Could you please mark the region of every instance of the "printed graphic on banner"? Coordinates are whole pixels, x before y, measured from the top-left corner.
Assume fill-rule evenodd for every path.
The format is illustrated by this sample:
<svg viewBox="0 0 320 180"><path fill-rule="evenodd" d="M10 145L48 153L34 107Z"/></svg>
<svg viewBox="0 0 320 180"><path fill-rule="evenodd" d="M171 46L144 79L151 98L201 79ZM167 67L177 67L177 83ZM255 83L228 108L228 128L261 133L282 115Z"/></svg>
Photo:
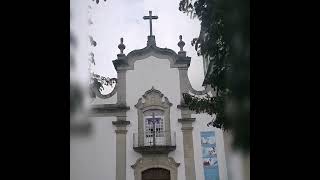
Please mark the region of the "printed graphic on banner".
<svg viewBox="0 0 320 180"><path fill-rule="evenodd" d="M203 164L205 180L219 180L219 173L217 156L216 149L216 142L215 135L213 131L209 131L207 132L201 132L201 138L202 156Z"/></svg>

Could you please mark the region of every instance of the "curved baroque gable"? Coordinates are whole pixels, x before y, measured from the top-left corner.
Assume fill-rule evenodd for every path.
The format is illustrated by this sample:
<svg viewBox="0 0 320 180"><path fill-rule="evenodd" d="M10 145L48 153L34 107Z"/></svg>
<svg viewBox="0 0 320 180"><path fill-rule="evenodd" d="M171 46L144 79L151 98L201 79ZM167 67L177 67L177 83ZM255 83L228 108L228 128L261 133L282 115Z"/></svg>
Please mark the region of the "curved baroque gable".
<svg viewBox="0 0 320 180"><path fill-rule="evenodd" d="M183 67L186 68L190 66L191 57L190 59L190 57L178 55L176 52L170 49L157 47L156 45L149 45L142 49L134 50L130 52L127 56L121 56L117 59L113 61L114 66L116 70L133 70L134 68L134 63L138 60L146 59L146 58L150 56L154 56L160 59L166 59L170 61L170 67L173 68L179 68Z"/></svg>

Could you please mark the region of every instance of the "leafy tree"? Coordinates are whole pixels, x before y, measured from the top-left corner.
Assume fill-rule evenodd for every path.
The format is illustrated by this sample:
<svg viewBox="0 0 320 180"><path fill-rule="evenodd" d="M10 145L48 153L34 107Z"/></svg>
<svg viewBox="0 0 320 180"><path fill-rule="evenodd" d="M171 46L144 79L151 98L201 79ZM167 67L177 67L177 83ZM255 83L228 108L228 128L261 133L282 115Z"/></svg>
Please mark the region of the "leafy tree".
<svg viewBox="0 0 320 180"><path fill-rule="evenodd" d="M249 19L250 15L249 10L249 0L197 0L193 3L188 0L181 0L179 4L179 10L185 13L191 13L190 17L194 18L197 17L201 22L201 28L199 37L193 39L191 43L195 48L198 54L208 58L213 66L209 73L210 76L206 77L204 83L209 85L215 90L215 94L212 96L207 95L204 99L188 94L183 94L184 100L191 110L195 110L198 113L204 112L211 115L215 115L215 119L208 123L208 125L226 130L231 130L234 136L234 144L236 148L240 148L244 152L250 152L249 134L250 110L250 92L249 88L250 78L250 32L249 27L250 23Z"/></svg>

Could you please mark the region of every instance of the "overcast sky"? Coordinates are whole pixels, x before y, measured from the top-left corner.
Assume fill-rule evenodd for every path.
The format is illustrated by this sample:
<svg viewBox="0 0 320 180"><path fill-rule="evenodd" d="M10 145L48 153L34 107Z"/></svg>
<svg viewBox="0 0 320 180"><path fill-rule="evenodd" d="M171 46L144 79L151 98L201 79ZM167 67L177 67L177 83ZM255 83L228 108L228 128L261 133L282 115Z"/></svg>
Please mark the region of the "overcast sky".
<svg viewBox="0 0 320 180"><path fill-rule="evenodd" d="M149 34L149 24L148 20L143 20L142 17L148 15L148 11L151 10L153 15L156 15L160 18L152 21L153 33L156 38L157 47L173 49L177 53L179 50L178 43L180 33L183 37L183 41L187 44L183 48L191 58L191 64L189 70L189 78L194 88L202 91L203 71L202 57L198 57L194 49L191 45L191 40L199 35L200 27L200 23L197 19L193 19L178 10L179 0L107 0L107 2L101 1L98 5L90 0L87 0L92 9L88 8L88 18L91 18L93 24L89 26L88 32L97 41L97 46L93 47L89 46L89 52L94 52L96 65L93 69L95 73L108 77L118 77L111 61L116 59L119 50L117 46L120 42L120 38L123 37L126 48L123 53L127 54L136 49L141 49L145 47L147 42L147 37Z"/></svg>

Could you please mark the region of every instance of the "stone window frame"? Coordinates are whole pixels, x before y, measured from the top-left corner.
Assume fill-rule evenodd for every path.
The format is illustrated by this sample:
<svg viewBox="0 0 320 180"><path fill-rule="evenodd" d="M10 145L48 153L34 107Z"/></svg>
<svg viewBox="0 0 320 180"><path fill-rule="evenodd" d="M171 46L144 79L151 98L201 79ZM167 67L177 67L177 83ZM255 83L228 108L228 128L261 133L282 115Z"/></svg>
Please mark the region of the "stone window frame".
<svg viewBox="0 0 320 180"><path fill-rule="evenodd" d="M172 105L173 104L169 102L168 98L163 95L159 90L156 90L153 86L150 90L146 91L142 97L143 98L139 98L138 102L135 106L137 110L138 116L138 134L144 133L145 129L144 128L144 113L148 111L156 110L158 111L159 110L163 112L163 116L164 126L165 131L169 133L166 137L166 142L170 144L171 144L171 136L170 115L170 109ZM142 145L144 141L144 137L139 135L138 140L138 145Z"/></svg>

